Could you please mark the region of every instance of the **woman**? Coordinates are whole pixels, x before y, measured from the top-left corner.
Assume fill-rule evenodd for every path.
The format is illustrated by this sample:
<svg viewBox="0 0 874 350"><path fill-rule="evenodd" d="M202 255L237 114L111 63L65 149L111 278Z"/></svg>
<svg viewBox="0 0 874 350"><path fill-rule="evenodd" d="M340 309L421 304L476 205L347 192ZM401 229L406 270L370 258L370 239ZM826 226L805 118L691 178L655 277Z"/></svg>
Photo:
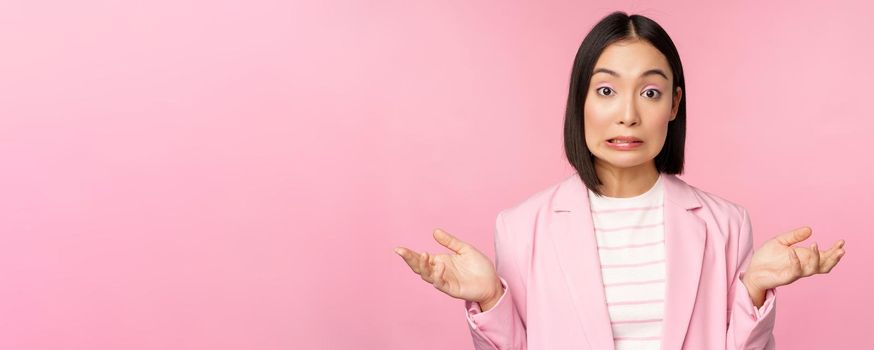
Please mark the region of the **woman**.
<svg viewBox="0 0 874 350"><path fill-rule="evenodd" d="M750 220L746 208L692 186L675 176L683 171L685 130L684 78L680 59L672 40L657 23L643 16L614 12L600 21L584 39L574 60L564 130L566 156L577 172L498 214L495 232L496 265L476 248L437 228L433 237L452 252L447 254L418 253L400 246L395 250L415 272L442 292L465 301L468 322L476 349L774 349L775 288L818 273L828 273L845 254L843 239L821 252L815 243L807 247L793 246L812 235L808 226L775 236L753 252Z"/></svg>

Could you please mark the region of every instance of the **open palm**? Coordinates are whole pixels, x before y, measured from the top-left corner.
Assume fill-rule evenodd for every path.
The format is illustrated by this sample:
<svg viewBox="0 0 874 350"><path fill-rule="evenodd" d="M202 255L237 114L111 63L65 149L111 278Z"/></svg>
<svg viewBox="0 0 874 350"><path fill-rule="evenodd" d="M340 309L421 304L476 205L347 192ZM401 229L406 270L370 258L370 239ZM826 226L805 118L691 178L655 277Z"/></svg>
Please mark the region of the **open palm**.
<svg viewBox="0 0 874 350"><path fill-rule="evenodd" d="M810 237L813 230L805 226L776 236L763 244L754 254L746 273L751 283L761 290L765 290L779 286L790 284L800 278L822 273L829 273L845 253L844 247L845 241L840 240L826 251L820 251L816 243L808 247L791 246Z"/></svg>
<svg viewBox="0 0 874 350"><path fill-rule="evenodd" d="M437 289L455 298L476 302L491 300L503 291L494 266L489 258L472 246L437 228L433 234L435 240L445 247L451 249L451 253L441 254L430 254L426 252L418 253L405 247L396 247L395 252L402 257L412 270Z"/></svg>

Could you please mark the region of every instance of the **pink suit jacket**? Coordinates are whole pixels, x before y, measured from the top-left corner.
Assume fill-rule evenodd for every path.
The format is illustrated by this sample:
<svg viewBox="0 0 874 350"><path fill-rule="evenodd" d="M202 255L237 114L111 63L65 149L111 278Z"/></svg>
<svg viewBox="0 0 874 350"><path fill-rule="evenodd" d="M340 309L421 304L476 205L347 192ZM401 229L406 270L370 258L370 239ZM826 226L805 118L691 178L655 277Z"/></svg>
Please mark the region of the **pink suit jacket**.
<svg viewBox="0 0 874 350"><path fill-rule="evenodd" d="M536 350L589 349L593 350L614 349L611 326L601 277L600 264L586 187L576 173L497 215L494 238L496 269L506 292L493 308L482 313L477 303L465 301L466 317L476 349L527 349ZM767 290L765 303L759 308L755 307L741 279L753 253L753 241L749 216L745 208L687 184L674 175L662 174L664 188L664 221L667 267L665 309L663 322L661 350L762 349L774 349L775 343L772 333L775 320L775 289Z"/></svg>

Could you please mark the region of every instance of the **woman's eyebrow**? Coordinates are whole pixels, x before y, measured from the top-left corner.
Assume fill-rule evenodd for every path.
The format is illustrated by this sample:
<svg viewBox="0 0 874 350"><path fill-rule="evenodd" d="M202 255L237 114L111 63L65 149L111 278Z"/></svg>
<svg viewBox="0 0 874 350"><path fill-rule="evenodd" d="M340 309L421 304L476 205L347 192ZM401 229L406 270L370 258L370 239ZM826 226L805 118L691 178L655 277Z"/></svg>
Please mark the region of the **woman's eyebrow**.
<svg viewBox="0 0 874 350"><path fill-rule="evenodd" d="M662 76L666 81L668 78L664 72L660 69L654 68L656 69L650 69L641 74L641 78L650 75L658 75ZM593 71L593 75L600 73L606 73L618 78L621 76L618 73L612 70L605 68L597 68Z"/></svg>

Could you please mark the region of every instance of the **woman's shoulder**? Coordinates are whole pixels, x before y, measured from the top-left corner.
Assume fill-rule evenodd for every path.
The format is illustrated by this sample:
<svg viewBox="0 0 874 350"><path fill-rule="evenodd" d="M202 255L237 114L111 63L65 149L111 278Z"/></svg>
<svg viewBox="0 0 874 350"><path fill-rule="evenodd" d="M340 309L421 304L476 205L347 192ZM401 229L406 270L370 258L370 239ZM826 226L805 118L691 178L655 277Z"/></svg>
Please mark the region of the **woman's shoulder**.
<svg viewBox="0 0 874 350"><path fill-rule="evenodd" d="M742 216L746 210L746 208L733 200L728 199L727 197L710 191L704 190L694 185L686 184L695 195L703 207L705 207L712 211L726 215Z"/></svg>
<svg viewBox="0 0 874 350"><path fill-rule="evenodd" d="M734 232L739 233L743 227L750 227L751 224L748 210L742 205L722 195L707 191L692 185L687 185L700 204L699 208L694 209L695 214L711 227L720 228L720 231L730 233Z"/></svg>
<svg viewBox="0 0 874 350"><path fill-rule="evenodd" d="M541 188L501 210L499 216L505 221L529 221L556 211L573 210L580 207L583 201L587 201L587 190L576 172L546 186ZM664 188L670 192L665 195L681 198L684 204L722 218L741 219L748 214L745 207L723 195L709 191L688 183L676 175L668 174L662 174L669 185Z"/></svg>
<svg viewBox="0 0 874 350"><path fill-rule="evenodd" d="M518 220L533 219L541 215L553 212L556 208L556 204L562 202L564 198L569 196L568 192L572 192L571 196L576 195L586 196L585 192L581 192L578 187L582 184L576 173L574 173L544 187L539 188L532 193L520 199L508 206L498 214L506 220Z"/></svg>

